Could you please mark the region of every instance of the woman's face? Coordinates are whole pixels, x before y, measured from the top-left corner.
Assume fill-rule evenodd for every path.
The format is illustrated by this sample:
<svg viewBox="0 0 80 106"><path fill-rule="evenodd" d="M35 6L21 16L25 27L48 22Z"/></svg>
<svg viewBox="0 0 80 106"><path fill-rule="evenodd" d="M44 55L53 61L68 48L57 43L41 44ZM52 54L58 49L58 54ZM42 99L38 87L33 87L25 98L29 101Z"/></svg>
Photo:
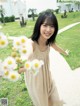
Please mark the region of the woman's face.
<svg viewBox="0 0 80 106"><path fill-rule="evenodd" d="M40 37L42 37L47 40L52 36L55 30L54 26L52 25L48 25L46 21L43 21L45 22L41 25L40 30Z"/></svg>

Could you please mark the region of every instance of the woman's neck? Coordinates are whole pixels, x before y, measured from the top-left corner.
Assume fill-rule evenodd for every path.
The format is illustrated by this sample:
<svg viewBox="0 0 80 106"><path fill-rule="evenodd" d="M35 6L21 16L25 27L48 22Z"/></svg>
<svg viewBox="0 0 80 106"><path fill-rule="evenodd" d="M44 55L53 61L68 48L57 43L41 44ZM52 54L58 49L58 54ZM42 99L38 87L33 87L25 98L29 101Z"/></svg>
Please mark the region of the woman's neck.
<svg viewBox="0 0 80 106"><path fill-rule="evenodd" d="M41 46L46 46L46 44L47 40L40 37L38 40L38 44Z"/></svg>
<svg viewBox="0 0 80 106"><path fill-rule="evenodd" d="M46 41L48 41L42 38L39 38L38 43L39 45L38 46L41 51L45 51L48 47L46 44Z"/></svg>

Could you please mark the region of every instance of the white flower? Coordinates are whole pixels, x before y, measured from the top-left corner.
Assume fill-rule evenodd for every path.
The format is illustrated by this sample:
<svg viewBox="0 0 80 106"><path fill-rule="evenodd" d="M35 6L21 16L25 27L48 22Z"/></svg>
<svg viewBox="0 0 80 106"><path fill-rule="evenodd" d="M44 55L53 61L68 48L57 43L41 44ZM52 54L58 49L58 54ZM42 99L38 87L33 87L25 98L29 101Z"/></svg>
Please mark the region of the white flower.
<svg viewBox="0 0 80 106"><path fill-rule="evenodd" d="M42 60L34 59L32 62L32 66L33 70L39 70L43 64L43 61Z"/></svg>
<svg viewBox="0 0 80 106"><path fill-rule="evenodd" d="M7 39L0 39L0 48L3 48L7 46L8 44L8 43Z"/></svg>
<svg viewBox="0 0 80 106"><path fill-rule="evenodd" d="M28 50L27 47L23 47L20 49L20 53L24 55L27 55L28 54Z"/></svg>
<svg viewBox="0 0 80 106"><path fill-rule="evenodd" d="M42 60L35 59L31 61L26 61L24 65L24 68L27 70L31 71L34 75L34 76L37 75L38 71L39 73L39 70L43 64L44 64Z"/></svg>
<svg viewBox="0 0 80 106"><path fill-rule="evenodd" d="M0 48L3 48L7 46L8 44L8 40L6 36L1 32L0 33Z"/></svg>
<svg viewBox="0 0 80 106"><path fill-rule="evenodd" d="M11 69L11 70L16 68L17 66L15 59L12 57L10 56L6 58L3 63L4 64L10 69Z"/></svg>
<svg viewBox="0 0 80 106"><path fill-rule="evenodd" d="M3 76L4 78L8 78L10 73L10 71L9 70L5 70Z"/></svg>
<svg viewBox="0 0 80 106"><path fill-rule="evenodd" d="M21 36L19 37L20 39L21 45L23 46L28 42L28 38L25 36Z"/></svg>
<svg viewBox="0 0 80 106"><path fill-rule="evenodd" d="M13 42L13 48L17 48L15 49L17 50L21 48L21 45L20 38L18 37L14 39Z"/></svg>
<svg viewBox="0 0 80 106"><path fill-rule="evenodd" d="M24 68L28 70L31 70L31 62L30 61L26 61L24 65Z"/></svg>
<svg viewBox="0 0 80 106"><path fill-rule="evenodd" d="M17 73L19 72L14 71L11 71L9 75L9 80L13 81L14 82L18 80L19 80L20 76L21 75Z"/></svg>
<svg viewBox="0 0 80 106"><path fill-rule="evenodd" d="M26 60L28 58L29 52L28 48L27 47L23 47L19 50L21 57L22 60Z"/></svg>
<svg viewBox="0 0 80 106"><path fill-rule="evenodd" d="M27 60L31 52L31 47L28 45L24 46L26 47L21 47L21 49L19 51L21 55L21 59L23 60Z"/></svg>
<svg viewBox="0 0 80 106"><path fill-rule="evenodd" d="M4 61L2 64L2 69L3 71L8 70L8 66Z"/></svg>
<svg viewBox="0 0 80 106"><path fill-rule="evenodd" d="M21 55L21 59L22 61L26 61L27 59L26 55Z"/></svg>
<svg viewBox="0 0 80 106"><path fill-rule="evenodd" d="M6 78L8 78L9 73L9 69L7 64L3 62L2 62L0 67L2 71L3 75L2 76Z"/></svg>

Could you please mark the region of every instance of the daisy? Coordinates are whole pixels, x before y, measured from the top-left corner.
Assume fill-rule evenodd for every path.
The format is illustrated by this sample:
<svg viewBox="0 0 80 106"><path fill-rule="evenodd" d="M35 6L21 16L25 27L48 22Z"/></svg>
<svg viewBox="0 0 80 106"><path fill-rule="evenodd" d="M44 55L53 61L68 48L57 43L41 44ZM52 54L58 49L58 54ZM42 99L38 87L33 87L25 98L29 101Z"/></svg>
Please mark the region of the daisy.
<svg viewBox="0 0 80 106"><path fill-rule="evenodd" d="M31 70L31 63L32 62L28 61L26 63L25 61L24 68L27 70Z"/></svg>
<svg viewBox="0 0 80 106"><path fill-rule="evenodd" d="M17 73L19 72L13 71L11 72L10 72L9 76L9 80L13 81L14 82L18 80L19 80L20 76L21 75Z"/></svg>
<svg viewBox="0 0 80 106"><path fill-rule="evenodd" d="M28 38L26 36L22 36L18 38L20 38L21 45L23 46L28 42Z"/></svg>
<svg viewBox="0 0 80 106"><path fill-rule="evenodd" d="M13 47L15 50L19 50L21 47L21 45L20 38L18 37L14 39L13 42Z"/></svg>
<svg viewBox="0 0 80 106"><path fill-rule="evenodd" d="M7 46L8 44L8 40L6 36L1 32L0 33L0 48L3 48Z"/></svg>
<svg viewBox="0 0 80 106"><path fill-rule="evenodd" d="M5 65L10 69L15 69L17 66L15 59L12 57L11 56L7 57L4 61L3 64L7 64Z"/></svg>
<svg viewBox="0 0 80 106"><path fill-rule="evenodd" d="M43 61L42 60L34 59L32 62L32 69L36 71L40 69L43 64Z"/></svg>
<svg viewBox="0 0 80 106"><path fill-rule="evenodd" d="M8 65L7 64L3 62L2 65L2 69L3 71L8 70Z"/></svg>
<svg viewBox="0 0 80 106"><path fill-rule="evenodd" d="M26 46L27 47L23 47L19 50L20 56L21 54L21 59L24 60L26 60L28 58L29 54L29 52L30 52L28 47Z"/></svg>
<svg viewBox="0 0 80 106"><path fill-rule="evenodd" d="M3 76L4 78L8 78L10 73L10 71L9 70L5 70Z"/></svg>
<svg viewBox="0 0 80 106"><path fill-rule="evenodd" d="M0 48L3 48L7 46L8 44L8 43L7 39L1 39L0 42Z"/></svg>

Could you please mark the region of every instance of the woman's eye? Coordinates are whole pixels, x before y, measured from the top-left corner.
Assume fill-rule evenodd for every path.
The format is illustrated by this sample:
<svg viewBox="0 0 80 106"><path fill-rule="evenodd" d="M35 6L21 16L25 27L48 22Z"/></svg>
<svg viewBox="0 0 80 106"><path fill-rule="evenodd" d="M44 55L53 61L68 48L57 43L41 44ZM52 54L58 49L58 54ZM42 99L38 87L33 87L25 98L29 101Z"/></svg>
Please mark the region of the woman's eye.
<svg viewBox="0 0 80 106"><path fill-rule="evenodd" d="M50 27L55 27L52 25L50 25Z"/></svg>

